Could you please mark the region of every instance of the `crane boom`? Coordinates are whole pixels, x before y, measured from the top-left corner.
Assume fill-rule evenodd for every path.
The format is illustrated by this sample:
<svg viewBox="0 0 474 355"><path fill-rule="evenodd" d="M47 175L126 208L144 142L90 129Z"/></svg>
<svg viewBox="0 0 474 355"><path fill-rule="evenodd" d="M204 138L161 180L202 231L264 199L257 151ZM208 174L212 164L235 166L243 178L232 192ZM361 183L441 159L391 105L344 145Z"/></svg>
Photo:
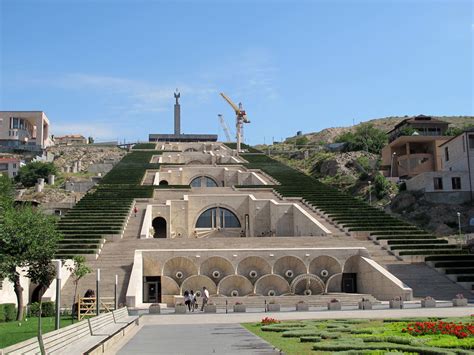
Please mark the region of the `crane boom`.
<svg viewBox="0 0 474 355"><path fill-rule="evenodd" d="M232 102L232 100L223 93L220 93L220 94L229 104L234 110L236 113L236 114L240 113L240 109L239 108L236 104Z"/></svg>
<svg viewBox="0 0 474 355"><path fill-rule="evenodd" d="M218 114L219 119L220 121L221 127L222 127L224 132L226 136L227 141L230 142L232 141L230 133L230 130L225 120L224 119L222 114Z"/></svg>

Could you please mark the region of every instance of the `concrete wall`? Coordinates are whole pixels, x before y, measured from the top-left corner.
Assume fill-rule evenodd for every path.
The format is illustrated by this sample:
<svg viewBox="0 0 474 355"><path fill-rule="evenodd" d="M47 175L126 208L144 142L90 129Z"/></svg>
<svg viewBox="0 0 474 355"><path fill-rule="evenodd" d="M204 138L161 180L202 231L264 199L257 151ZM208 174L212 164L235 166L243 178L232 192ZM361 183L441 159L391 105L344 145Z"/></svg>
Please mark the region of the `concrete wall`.
<svg viewBox="0 0 474 355"><path fill-rule="evenodd" d="M425 192L454 192L458 193L464 191L469 191L469 183L468 176L467 172L460 172L441 171L437 172L426 172L410 179L406 181L407 190L412 191L421 190ZM461 190L452 190L452 177L461 177ZM443 184L443 190L435 190L434 185L434 178L442 178Z"/></svg>
<svg viewBox="0 0 474 355"><path fill-rule="evenodd" d="M17 301L13 285L8 279L3 279L2 286L0 290L0 303L14 303L17 307ZM18 268L17 270L20 274L20 283L23 288L23 294L22 292L23 302L26 307L29 301L30 285L30 281L25 275L26 273Z"/></svg>

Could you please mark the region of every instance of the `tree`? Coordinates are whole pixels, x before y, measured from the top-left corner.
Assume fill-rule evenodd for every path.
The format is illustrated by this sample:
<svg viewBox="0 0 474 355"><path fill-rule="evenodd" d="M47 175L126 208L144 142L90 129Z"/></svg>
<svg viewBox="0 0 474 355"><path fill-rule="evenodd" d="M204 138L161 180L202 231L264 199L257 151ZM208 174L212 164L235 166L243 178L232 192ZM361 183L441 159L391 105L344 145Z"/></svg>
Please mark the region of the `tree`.
<svg viewBox="0 0 474 355"><path fill-rule="evenodd" d="M16 208L10 207L4 209L4 217L0 229L0 278L8 278L13 284L18 306L17 319L20 321L23 317L23 289L20 283L20 275L19 270L25 270L28 277L43 285L48 286L49 283L44 270L54 256L57 250L58 243L62 236L56 227L56 223L54 217L45 215L40 211L28 205Z"/></svg>
<svg viewBox="0 0 474 355"><path fill-rule="evenodd" d="M358 151L362 150L376 154L380 154L380 152L387 142L387 137L386 133L378 129L372 124L367 123L358 125L354 132L346 132L342 134L336 138L335 142L340 143L346 143L345 151Z"/></svg>
<svg viewBox="0 0 474 355"><path fill-rule="evenodd" d="M16 181L20 182L26 187L30 187L34 186L39 178L47 179L49 175L53 174L57 174L57 170L56 166L52 163L35 162L31 162L20 168L17 176L16 177Z"/></svg>
<svg viewBox="0 0 474 355"><path fill-rule="evenodd" d="M12 206L14 194L14 190L12 185L11 180L8 176L2 175L0 173L0 210L2 210L6 208L10 208Z"/></svg>
<svg viewBox="0 0 474 355"><path fill-rule="evenodd" d="M92 272L92 269L84 263L86 260L84 256L74 256L73 259L73 265L68 267L68 269L71 273L70 277L72 278L74 285L74 293L72 305L72 322L74 322L74 315L75 315L74 311L75 307L74 306L76 302L77 292L79 282L83 277Z"/></svg>

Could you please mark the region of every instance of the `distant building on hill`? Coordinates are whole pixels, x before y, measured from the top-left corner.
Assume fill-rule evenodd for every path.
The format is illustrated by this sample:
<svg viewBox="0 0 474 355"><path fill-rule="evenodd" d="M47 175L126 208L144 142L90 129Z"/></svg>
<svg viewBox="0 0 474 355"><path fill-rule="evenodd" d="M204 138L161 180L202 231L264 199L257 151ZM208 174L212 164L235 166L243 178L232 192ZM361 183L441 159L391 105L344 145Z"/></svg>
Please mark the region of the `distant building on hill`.
<svg viewBox="0 0 474 355"><path fill-rule="evenodd" d="M0 175L5 175L11 178L13 178L17 176L20 166L21 162L20 159L16 158L0 158Z"/></svg>
<svg viewBox="0 0 474 355"><path fill-rule="evenodd" d="M54 144L50 136L50 123L45 113L41 111L0 111L0 147L8 149L33 150L39 150L44 149Z"/></svg>
<svg viewBox="0 0 474 355"><path fill-rule="evenodd" d="M60 145L79 145L88 144L88 139L81 135L77 134L71 134L73 135L55 136L54 139L55 144Z"/></svg>
<svg viewBox="0 0 474 355"><path fill-rule="evenodd" d="M425 172L436 171L441 171L443 168L442 153L440 146L452 137L445 136L449 123L427 116L421 115L414 117L405 119L388 132L389 140L389 144L382 149L382 166L386 176L391 177L411 178Z"/></svg>

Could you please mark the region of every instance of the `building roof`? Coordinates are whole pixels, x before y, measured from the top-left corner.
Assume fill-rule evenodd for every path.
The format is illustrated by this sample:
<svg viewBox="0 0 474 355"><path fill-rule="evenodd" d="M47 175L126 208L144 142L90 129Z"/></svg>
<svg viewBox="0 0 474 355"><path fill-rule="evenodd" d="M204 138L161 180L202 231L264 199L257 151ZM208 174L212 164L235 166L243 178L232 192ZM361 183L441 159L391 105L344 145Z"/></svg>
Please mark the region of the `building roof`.
<svg viewBox="0 0 474 355"><path fill-rule="evenodd" d="M80 138L85 139L85 137L79 134L70 134L72 135L56 136L55 135L55 139L59 139L72 138Z"/></svg>
<svg viewBox="0 0 474 355"><path fill-rule="evenodd" d="M403 145L409 142L418 143L422 142L443 141L449 140L452 138L449 136L430 136L416 135L413 135L409 136L401 136L389 143L388 146L392 147L395 146ZM444 141L443 144L445 143Z"/></svg>
<svg viewBox="0 0 474 355"><path fill-rule="evenodd" d="M429 116L422 115L418 115L413 117L407 118L398 123L393 129L388 132L389 133L393 132L394 131L404 125L408 123L427 123L444 124L449 125L449 123Z"/></svg>
<svg viewBox="0 0 474 355"><path fill-rule="evenodd" d="M14 158L0 158L0 163L16 163L20 162L20 159Z"/></svg>

